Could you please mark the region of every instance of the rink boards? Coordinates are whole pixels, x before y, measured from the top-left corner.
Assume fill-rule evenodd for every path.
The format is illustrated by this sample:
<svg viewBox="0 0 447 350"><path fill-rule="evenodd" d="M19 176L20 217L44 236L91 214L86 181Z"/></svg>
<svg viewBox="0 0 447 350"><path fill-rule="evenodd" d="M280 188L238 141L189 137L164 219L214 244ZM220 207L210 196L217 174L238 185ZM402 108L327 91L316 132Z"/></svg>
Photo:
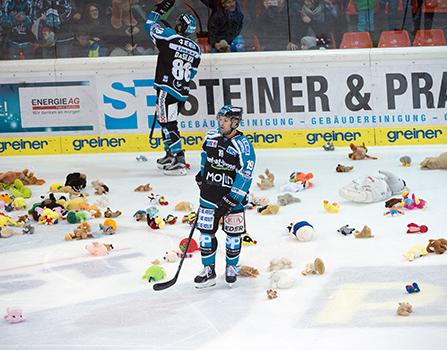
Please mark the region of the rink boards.
<svg viewBox="0 0 447 350"><path fill-rule="evenodd" d="M365 142L368 146L383 145L447 144L447 47L406 48L280 52L264 52L204 55L198 75L191 85L191 94L178 120L186 150L200 149L206 130L216 127L215 115L222 105L229 103L244 107L242 129L258 148L320 147L329 140L339 147ZM153 86L156 56L139 57L112 57L93 59L36 60L23 62L4 61L0 66L0 155L22 155L72 153L162 151L160 129L156 124L154 140L147 140L155 116L156 94Z"/></svg>
<svg viewBox="0 0 447 350"><path fill-rule="evenodd" d="M328 141L333 142L335 146L348 146L351 142L359 145L363 142L367 145L405 145L428 144L447 144L447 127L442 126L438 127L398 128L389 129L385 128L367 129L286 130L279 130L247 132L248 137L257 148L287 148L320 147ZM119 152L140 152L163 151L162 136L158 134L150 141L147 134L115 134L96 136L89 135L81 136L55 136L7 138L0 138L0 155L34 155L74 153ZM182 137L185 150L200 150L205 133L184 133Z"/></svg>

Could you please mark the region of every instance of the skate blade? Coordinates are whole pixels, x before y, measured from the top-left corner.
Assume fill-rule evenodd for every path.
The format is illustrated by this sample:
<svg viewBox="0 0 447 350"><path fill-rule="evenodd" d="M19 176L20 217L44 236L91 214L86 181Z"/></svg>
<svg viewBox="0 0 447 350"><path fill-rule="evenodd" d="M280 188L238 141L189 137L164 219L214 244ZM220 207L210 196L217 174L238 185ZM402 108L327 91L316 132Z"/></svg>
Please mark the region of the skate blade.
<svg viewBox="0 0 447 350"><path fill-rule="evenodd" d="M183 176L187 175L187 170L184 168L179 168L181 169L169 170L164 169L164 174L168 176Z"/></svg>
<svg viewBox="0 0 447 350"><path fill-rule="evenodd" d="M195 287L197 289L204 289L212 287L216 285L216 281L214 280L209 280L211 281L206 281L208 282L197 284L196 282Z"/></svg>

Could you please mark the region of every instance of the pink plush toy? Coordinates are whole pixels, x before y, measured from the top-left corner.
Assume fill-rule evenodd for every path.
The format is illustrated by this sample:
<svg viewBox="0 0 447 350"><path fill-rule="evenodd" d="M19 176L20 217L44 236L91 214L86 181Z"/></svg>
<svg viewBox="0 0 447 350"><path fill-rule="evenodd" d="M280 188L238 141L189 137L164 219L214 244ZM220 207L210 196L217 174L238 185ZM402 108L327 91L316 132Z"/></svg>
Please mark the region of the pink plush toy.
<svg viewBox="0 0 447 350"><path fill-rule="evenodd" d="M426 201L422 199L416 198L414 193L412 194L410 199L410 197L409 192L406 191L402 193L403 200L402 198L401 206L407 209L423 209L425 206L427 202Z"/></svg>
<svg viewBox="0 0 447 350"><path fill-rule="evenodd" d="M4 317L7 322L12 324L17 323L19 323L25 321L25 318L23 317L23 313L21 309L19 308L7 308L7 313Z"/></svg>
<svg viewBox="0 0 447 350"><path fill-rule="evenodd" d="M114 247L110 244L105 244L95 241L86 245L85 248L91 255L96 256L103 256L108 255L110 250Z"/></svg>

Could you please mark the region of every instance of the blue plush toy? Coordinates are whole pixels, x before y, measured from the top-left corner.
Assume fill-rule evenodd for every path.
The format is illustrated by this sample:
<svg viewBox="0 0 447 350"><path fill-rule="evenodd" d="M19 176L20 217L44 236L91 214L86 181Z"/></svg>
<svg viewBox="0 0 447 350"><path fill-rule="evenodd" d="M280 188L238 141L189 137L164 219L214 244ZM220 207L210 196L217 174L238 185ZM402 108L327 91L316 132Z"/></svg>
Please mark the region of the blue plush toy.
<svg viewBox="0 0 447 350"><path fill-rule="evenodd" d="M312 225L306 221L300 221L294 224L290 224L288 227L289 233L291 237L300 241L310 241L313 237L315 231Z"/></svg>
<svg viewBox="0 0 447 350"><path fill-rule="evenodd" d="M411 294L411 293L415 293L420 292L420 289L417 283L415 282L412 283L414 284L408 285L406 287L407 292Z"/></svg>

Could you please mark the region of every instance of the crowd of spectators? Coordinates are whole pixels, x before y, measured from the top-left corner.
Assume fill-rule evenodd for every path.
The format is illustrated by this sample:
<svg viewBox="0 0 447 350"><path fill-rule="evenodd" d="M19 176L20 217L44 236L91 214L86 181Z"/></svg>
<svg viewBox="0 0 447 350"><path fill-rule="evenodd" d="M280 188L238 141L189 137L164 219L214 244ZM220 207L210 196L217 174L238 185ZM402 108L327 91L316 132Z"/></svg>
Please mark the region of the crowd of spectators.
<svg viewBox="0 0 447 350"><path fill-rule="evenodd" d="M376 43L382 31L406 29L412 38L418 29L430 29L436 27L447 28L447 13L423 12L424 0L187 0L178 0L172 15L167 21L184 11L193 12L199 19L200 41L204 52L263 51L316 49L337 48L344 32L369 32ZM19 59L147 55L158 53L143 27L147 14L159 0L97 0L93 2L80 0L0 0L0 59Z"/></svg>

